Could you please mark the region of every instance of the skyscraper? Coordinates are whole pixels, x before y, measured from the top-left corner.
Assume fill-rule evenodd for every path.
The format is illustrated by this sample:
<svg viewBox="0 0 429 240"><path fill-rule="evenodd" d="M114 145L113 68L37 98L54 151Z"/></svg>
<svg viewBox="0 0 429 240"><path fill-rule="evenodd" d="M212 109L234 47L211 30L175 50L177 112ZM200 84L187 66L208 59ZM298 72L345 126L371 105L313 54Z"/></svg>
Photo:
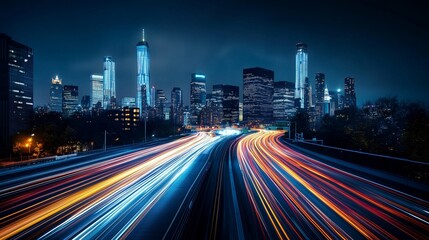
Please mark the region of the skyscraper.
<svg viewBox="0 0 429 240"><path fill-rule="evenodd" d="M211 107L212 113L212 124L215 125L220 125L222 121L223 115L223 98L224 92L223 85L219 84L215 84L217 85L213 85L212 91L210 99L211 99L211 103L209 107Z"/></svg>
<svg viewBox="0 0 429 240"><path fill-rule="evenodd" d="M57 74L55 78L52 78L52 83L50 89L50 98L49 107L50 111L58 112L61 113L62 111L62 92L63 88L62 83L62 79L59 78Z"/></svg>
<svg viewBox="0 0 429 240"><path fill-rule="evenodd" d="M95 106L99 101L101 105L102 108L103 106L103 76L101 75L91 75L90 80L91 78L91 107L95 107Z"/></svg>
<svg viewBox="0 0 429 240"><path fill-rule="evenodd" d="M149 71L150 67L149 48L148 43L145 39L144 29L143 28L142 40L137 43L137 96L136 100L137 106L140 110L140 115L145 114L148 106L152 106L155 104L151 102L152 98L151 97L150 78Z"/></svg>
<svg viewBox="0 0 429 240"><path fill-rule="evenodd" d="M324 90L323 107L323 114L328 114L328 115L330 114L331 104L331 97L328 90L327 86L326 85Z"/></svg>
<svg viewBox="0 0 429 240"><path fill-rule="evenodd" d="M305 82L307 77L308 79L308 63L307 44L303 43L299 43L295 45L297 49L296 58L296 69L295 90L295 96L296 106L299 108L304 108L305 106Z"/></svg>
<svg viewBox="0 0 429 240"><path fill-rule="evenodd" d="M351 108L356 107L356 103L355 84L355 79L351 77L347 77L345 78L344 89L344 98L345 96L344 103L344 108Z"/></svg>
<svg viewBox="0 0 429 240"><path fill-rule="evenodd" d="M88 95L84 95L81 100L81 105L82 109L84 112L88 112L90 108L90 96Z"/></svg>
<svg viewBox="0 0 429 240"><path fill-rule="evenodd" d="M234 124L239 122L239 88L238 86L226 85L222 85L222 90L223 94L222 101L222 124L230 124L228 125Z"/></svg>
<svg viewBox="0 0 429 240"><path fill-rule="evenodd" d="M183 97L181 89L178 87L174 87L171 92L171 107L170 118L172 122L174 127L179 127L183 125L183 113L182 115L183 107Z"/></svg>
<svg viewBox="0 0 429 240"><path fill-rule="evenodd" d="M325 74L323 73L316 73L315 80L315 103L322 103L323 101L324 96L325 80Z"/></svg>
<svg viewBox="0 0 429 240"><path fill-rule="evenodd" d="M70 117L76 111L79 104L78 91L78 86L68 85L64 85L63 90L63 101L62 99L63 105L63 115L66 117Z"/></svg>
<svg viewBox="0 0 429 240"><path fill-rule="evenodd" d="M304 108L308 110L312 107L313 103L312 102L312 88L308 76L306 79L305 77L304 94Z"/></svg>
<svg viewBox="0 0 429 240"><path fill-rule="evenodd" d="M272 121L273 111L272 105L273 97L273 89L274 73L272 70L256 67L254 68L243 69L243 121L251 125L262 123L269 123Z"/></svg>
<svg viewBox="0 0 429 240"><path fill-rule="evenodd" d="M30 128L30 119L33 109L33 50L29 47L13 40L5 34L0 33L0 157L7 157L12 150L11 137L18 132Z"/></svg>
<svg viewBox="0 0 429 240"><path fill-rule="evenodd" d="M154 108L156 107L156 90L155 86L152 86L151 89L151 94L150 92L151 100L151 104L150 106Z"/></svg>
<svg viewBox="0 0 429 240"><path fill-rule="evenodd" d="M198 125L199 123L198 118L201 111L204 106L205 106L206 102L206 77L205 75L193 73L191 76L191 82L190 86L191 90L190 97L190 125Z"/></svg>
<svg viewBox="0 0 429 240"><path fill-rule="evenodd" d="M274 120L279 121L283 121L291 118L295 112L296 109L294 105L295 91L295 85L293 82L283 81L274 82L273 108L273 116Z"/></svg>
<svg viewBox="0 0 429 240"><path fill-rule="evenodd" d="M167 101L166 96L164 90L160 89L159 89L157 90L156 91L156 102L155 106L156 110L156 117L159 119L165 120L164 107L165 109L166 99Z"/></svg>
<svg viewBox="0 0 429 240"><path fill-rule="evenodd" d="M103 98L103 105L104 109L110 109L115 105L114 101L116 101L116 89L115 68L115 63L110 56L106 56L104 59L103 76L103 87L104 91Z"/></svg>

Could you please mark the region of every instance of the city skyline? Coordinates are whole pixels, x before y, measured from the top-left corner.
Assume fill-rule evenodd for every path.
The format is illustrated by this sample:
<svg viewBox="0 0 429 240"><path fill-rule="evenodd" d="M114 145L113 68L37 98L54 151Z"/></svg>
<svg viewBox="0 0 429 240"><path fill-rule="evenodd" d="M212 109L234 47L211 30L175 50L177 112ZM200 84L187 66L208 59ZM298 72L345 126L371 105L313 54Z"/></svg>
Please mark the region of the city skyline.
<svg viewBox="0 0 429 240"><path fill-rule="evenodd" d="M12 14L20 7L13 3L2 3L1 30L18 41L33 47L35 52L35 106L48 104L50 79L57 74L63 77L64 84L80 85L82 95L89 95L91 86L87 76L102 71L101 62L104 56L112 56L117 64L116 71L118 98L135 96L135 78L137 71L135 64L135 40L141 38L141 29L145 28L151 47L151 85L169 91L176 86L182 88L184 96L189 95L188 78L190 72L202 72L208 77L207 85L220 84L231 84L241 86L241 69L258 66L274 70L279 81L293 81L295 77L295 43L302 42L308 43L309 79L313 86L316 72L323 72L331 89L343 88L344 78L350 76L356 78L356 91L360 93L357 102L359 106L368 101L384 96L397 96L401 99L426 101L424 89L425 68L428 61L424 56L429 54L429 49L424 43L428 36L428 25L422 11L412 4L405 6L394 4L386 6L378 2L356 2L349 5L335 1L331 3L313 3L305 8L307 19L299 18L300 13L293 10L299 7L299 3L267 3L241 2L212 4L208 3L169 3L164 6L143 2L146 14L139 14L135 12L141 5L131 8L122 5L106 4L103 9L98 9L98 4L89 3L85 11L76 3L68 3L63 6L50 1L40 4L28 3L29 7L24 12L28 18L19 18ZM46 12L55 12L63 17L58 22L46 21ZM97 20L93 14L113 14L108 20ZM250 15L243 12L257 12L262 18L255 19ZM167 10L176 8L180 11L173 13ZM183 103L189 106L189 99L185 98ZM72 18L73 14L79 14L79 19ZM128 20L123 15L133 15ZM49 38L49 34L54 34L56 38Z"/></svg>

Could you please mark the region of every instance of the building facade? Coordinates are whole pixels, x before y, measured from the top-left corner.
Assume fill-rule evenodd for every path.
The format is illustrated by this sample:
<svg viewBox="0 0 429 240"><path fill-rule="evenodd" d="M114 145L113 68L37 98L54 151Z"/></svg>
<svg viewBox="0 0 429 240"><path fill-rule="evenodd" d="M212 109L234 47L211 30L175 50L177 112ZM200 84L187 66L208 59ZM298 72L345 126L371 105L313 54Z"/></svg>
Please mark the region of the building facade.
<svg viewBox="0 0 429 240"><path fill-rule="evenodd" d="M344 108L352 108L356 107L356 103L355 84L355 79L351 77L347 77L345 78L344 87Z"/></svg>
<svg viewBox="0 0 429 240"><path fill-rule="evenodd" d="M62 79L59 78L58 75L54 78L52 78L52 81L50 89L50 96L49 107L50 111L62 113L62 92L63 88L62 83Z"/></svg>
<svg viewBox="0 0 429 240"><path fill-rule="evenodd" d="M98 102L100 106L103 107L103 91L104 93L103 84L103 76L101 75L94 75L94 74L90 76L91 84L91 107L95 107Z"/></svg>
<svg viewBox="0 0 429 240"><path fill-rule="evenodd" d="M296 56L296 67L295 90L295 95L296 107L301 108L305 108L305 83L307 78L308 80L308 61L307 44L303 43L300 43L296 44L297 51Z"/></svg>
<svg viewBox="0 0 429 240"><path fill-rule="evenodd" d="M202 74L198 74L194 73L191 75L191 79L190 90L191 88L190 97L190 125L194 125L195 126L200 124L199 121L199 116L201 111L206 104L206 76Z"/></svg>
<svg viewBox="0 0 429 240"><path fill-rule="evenodd" d="M150 75L149 71L150 69L149 46L147 41L145 39L144 28L143 30L142 39L138 42L136 47L137 49L137 95L136 102L137 106L140 110L140 116L147 113L147 108L154 105L156 103L151 103L152 97L151 98Z"/></svg>
<svg viewBox="0 0 429 240"><path fill-rule="evenodd" d="M8 157L12 150L12 144L11 137L22 130L29 130L31 126L30 122L33 109L33 49L21 43L15 41L10 37L0 32L0 157Z"/></svg>
<svg viewBox="0 0 429 240"><path fill-rule="evenodd" d="M174 128L183 126L183 99L182 90L178 87L174 87L171 92L171 102L170 119L172 122Z"/></svg>
<svg viewBox="0 0 429 240"><path fill-rule="evenodd" d="M223 103L224 89L224 85L220 84L215 84L217 85L213 85L212 92L209 99L210 99L210 104L206 105L211 108L211 113L212 119L210 125L219 125L222 123L223 117Z"/></svg>
<svg viewBox="0 0 429 240"><path fill-rule="evenodd" d="M111 109L115 107L116 103L116 88L115 67L115 63L112 58L113 57L107 56L104 58L103 71L103 101L103 105L104 109Z"/></svg>
<svg viewBox="0 0 429 240"><path fill-rule="evenodd" d="M159 89L157 90L156 91L156 102L155 106L156 112L156 118L158 119L165 120L165 116L164 111L166 107L166 103L167 99L164 90L160 89Z"/></svg>
<svg viewBox="0 0 429 240"><path fill-rule="evenodd" d="M294 95L295 89L295 85L293 82L283 81L274 82L273 107L273 117L275 121L282 121L286 120L291 119L294 114L296 109L294 104L295 94Z"/></svg>
<svg viewBox="0 0 429 240"><path fill-rule="evenodd" d="M263 123L271 123L273 119L273 107L272 107L274 83L274 73L272 70L257 67L253 68L248 68L243 70L243 121L250 125L255 125Z"/></svg>
<svg viewBox="0 0 429 240"><path fill-rule="evenodd" d="M236 124L239 122L239 88L238 86L226 85L222 85L222 90L223 94L222 99L222 119L221 123L225 125L229 125Z"/></svg>
<svg viewBox="0 0 429 240"><path fill-rule="evenodd" d="M78 86L68 85L64 85L63 88L63 99L62 101L63 105L62 110L64 118L65 117L69 117L73 115L73 113L77 111L79 103L79 95Z"/></svg>

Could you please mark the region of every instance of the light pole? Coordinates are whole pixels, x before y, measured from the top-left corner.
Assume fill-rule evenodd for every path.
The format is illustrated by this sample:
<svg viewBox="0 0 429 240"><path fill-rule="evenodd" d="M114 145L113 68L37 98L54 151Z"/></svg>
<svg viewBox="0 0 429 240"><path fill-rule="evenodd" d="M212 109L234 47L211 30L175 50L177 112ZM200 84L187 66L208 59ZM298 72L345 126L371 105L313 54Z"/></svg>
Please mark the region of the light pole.
<svg viewBox="0 0 429 240"><path fill-rule="evenodd" d="M104 151L106 151L107 146L106 142L107 130L105 130L104 133Z"/></svg>
<svg viewBox="0 0 429 240"><path fill-rule="evenodd" d="M144 117L144 132L145 136L144 134L145 138L145 142L144 140L145 144L147 140L147 130L146 132L147 128L146 130L147 116L147 112L145 112Z"/></svg>

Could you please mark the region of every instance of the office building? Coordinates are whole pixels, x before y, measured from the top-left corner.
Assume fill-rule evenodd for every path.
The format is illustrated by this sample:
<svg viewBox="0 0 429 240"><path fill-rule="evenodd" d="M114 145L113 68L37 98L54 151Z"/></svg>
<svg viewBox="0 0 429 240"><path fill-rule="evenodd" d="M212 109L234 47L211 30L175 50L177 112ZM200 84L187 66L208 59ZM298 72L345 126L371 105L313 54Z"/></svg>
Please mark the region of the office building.
<svg viewBox="0 0 429 240"><path fill-rule="evenodd" d="M331 95L330 97L329 92L327 86L325 85L324 95L323 104L323 114L326 115L326 114L330 115L331 109Z"/></svg>
<svg viewBox="0 0 429 240"><path fill-rule="evenodd" d="M344 108L354 108L356 107L356 103L355 84L355 79L351 77L347 77L345 78L344 87Z"/></svg>
<svg viewBox="0 0 429 240"><path fill-rule="evenodd" d="M239 88L238 86L226 85L222 85L222 90L223 94L222 99L222 118L221 123L223 124L230 125L235 124L239 122Z"/></svg>
<svg viewBox="0 0 429 240"><path fill-rule="evenodd" d="M164 110L166 107L165 105L167 100L166 97L164 90L159 89L157 90L156 91L156 105L155 103L156 117L158 119L165 120L165 117Z"/></svg>
<svg viewBox="0 0 429 240"><path fill-rule="evenodd" d="M198 118L199 120L199 116L202 109L206 104L206 76L202 74L198 74L194 73L191 75L191 79L190 90L191 88L190 97L190 125L194 125L195 126L200 124Z"/></svg>
<svg viewBox="0 0 429 240"><path fill-rule="evenodd" d="M291 119L294 114L296 110L294 103L295 94L295 85L293 82L283 81L274 82L273 107L273 117L275 121L282 121L286 120Z"/></svg>
<svg viewBox="0 0 429 240"><path fill-rule="evenodd" d="M98 102L100 106L103 107L103 91L104 93L103 84L103 76L101 75L94 75L94 74L90 76L91 84L91 107L95 107Z"/></svg>
<svg viewBox="0 0 429 240"><path fill-rule="evenodd" d="M179 127L183 125L183 99L182 90L178 87L174 87L171 92L171 104L170 119L172 122L174 128Z"/></svg>
<svg viewBox="0 0 429 240"><path fill-rule="evenodd" d="M81 107L84 112L88 112L90 108L90 96L88 95L84 95L81 100Z"/></svg>
<svg viewBox="0 0 429 240"><path fill-rule="evenodd" d="M305 108L305 87L306 79L308 79L308 61L307 44L303 43L300 43L296 44L297 51L296 56L296 68L295 91L295 97L296 107L299 108Z"/></svg>
<svg viewBox="0 0 429 240"><path fill-rule="evenodd" d="M12 150L12 136L23 130L31 130L31 115L33 111L33 49L27 46L14 40L5 34L0 33L0 157L8 157Z"/></svg>
<svg viewBox="0 0 429 240"><path fill-rule="evenodd" d="M312 88L308 78L305 79L304 92L304 108L308 110L312 107L313 107L312 100Z"/></svg>
<svg viewBox="0 0 429 240"><path fill-rule="evenodd" d="M116 89L115 68L115 63L110 56L106 56L104 59L103 76L103 105L104 109L111 109L115 107L116 103Z"/></svg>
<svg viewBox="0 0 429 240"><path fill-rule="evenodd" d="M219 84L215 84L217 85L213 85L212 92L208 98L207 96L207 102L208 102L210 98L210 103L205 104L211 108L210 114L212 118L210 122L210 124L205 124L209 126L212 125L220 125L222 121L223 117L223 100L224 90L223 85Z"/></svg>
<svg viewBox="0 0 429 240"><path fill-rule="evenodd" d="M136 105L135 101L136 102L134 97L123 97L121 100L121 106L122 108L127 107L135 107Z"/></svg>
<svg viewBox="0 0 429 240"><path fill-rule="evenodd" d="M136 102L137 106L140 110L140 117L143 114L147 115L147 108L150 106L154 106L155 103L150 102L153 101L151 88L150 85L150 74L149 72L150 68L149 47L148 43L145 39L144 29L143 28L142 39L137 44L137 95Z"/></svg>
<svg viewBox="0 0 429 240"><path fill-rule="evenodd" d="M121 110L121 119L122 131L128 132L132 132L133 131L139 127L140 117L139 109L135 107L123 107Z"/></svg>
<svg viewBox="0 0 429 240"><path fill-rule="evenodd" d="M50 89L50 96L49 107L50 111L62 113L62 92L63 88L62 83L62 79L59 78L58 75L54 78L52 78L52 81Z"/></svg>
<svg viewBox="0 0 429 240"><path fill-rule="evenodd" d="M256 67L254 68L248 68L243 70L243 121L250 125L257 125L263 123L271 123L273 119L273 109L272 105L273 97L273 91L274 73L272 70Z"/></svg>
<svg viewBox="0 0 429 240"><path fill-rule="evenodd" d="M79 102L78 86L68 85L64 85L63 88L63 99L62 101L63 105L62 109L63 115L64 117L68 117L72 116L74 112L76 112L78 108Z"/></svg>

